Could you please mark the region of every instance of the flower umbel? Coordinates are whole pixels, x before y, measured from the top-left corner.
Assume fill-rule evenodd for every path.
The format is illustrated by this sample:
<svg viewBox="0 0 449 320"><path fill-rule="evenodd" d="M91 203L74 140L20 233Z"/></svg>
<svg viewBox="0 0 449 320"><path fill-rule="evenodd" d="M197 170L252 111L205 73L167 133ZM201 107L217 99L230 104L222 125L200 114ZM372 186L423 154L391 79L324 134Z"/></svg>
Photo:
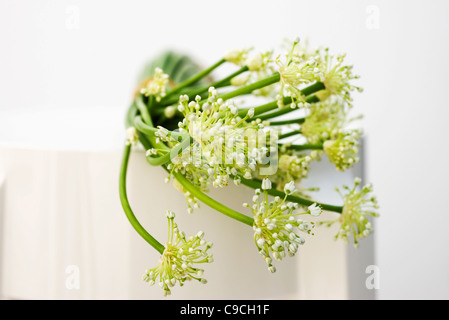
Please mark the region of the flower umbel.
<svg viewBox="0 0 449 320"><path fill-rule="evenodd" d="M323 149L330 161L336 165L336 170L343 171L349 168L359 161L358 153L359 147L359 139L361 134L360 130L353 130L345 132L339 132L335 139L325 141L323 145Z"/></svg>
<svg viewBox="0 0 449 320"><path fill-rule="evenodd" d="M212 242L206 242L203 238L204 234L201 230L197 235L186 238L184 232L180 231L177 225L174 221L175 214L168 210L166 214L168 221L168 241L159 262L158 266L152 269L146 270L142 280L153 286L157 282L164 291L164 296L171 294L171 289L177 282L182 287L186 280L190 280L194 279L202 283L207 283L206 279L200 278L205 270L195 267L194 264L207 263L213 262L213 256L207 252L212 246Z"/></svg>
<svg viewBox="0 0 449 320"><path fill-rule="evenodd" d="M346 65L344 62L346 56L345 54L333 55L329 53L329 49L325 48L324 50L317 50L316 55L318 73L320 78L319 80L324 83L327 91L331 94L337 95L344 99L350 106L352 102L351 92L355 90L361 92L363 89L350 83L360 77L352 73L352 65Z"/></svg>
<svg viewBox="0 0 449 320"><path fill-rule="evenodd" d="M247 58L248 54L252 49L251 47L249 48L245 48L235 49L227 51L224 55L224 59L229 62L241 66L244 64Z"/></svg>
<svg viewBox="0 0 449 320"><path fill-rule="evenodd" d="M226 187L232 177L243 176L249 179L254 175L258 164L262 163L268 150L264 143L269 132L260 124L253 124L246 121L254 115L254 110L250 109L244 118L238 116L238 109L233 100L224 100L217 97L217 90L210 86L208 99L203 101L198 95L194 101L190 101L188 96L181 96L179 102L178 109L184 116L183 121L178 123L179 131L190 135L194 142L180 154L171 159L173 171L183 173L195 186L199 186L203 190L208 190L209 186L218 187ZM158 137L163 141L172 142L167 140L163 132L157 132ZM238 185L238 180L233 181Z"/></svg>
<svg viewBox="0 0 449 320"><path fill-rule="evenodd" d="M169 81L169 76L163 72L163 70L159 68L155 68L154 75L153 77L146 87L141 89L141 93L145 95L146 96L154 95L156 99L156 101L160 101L166 94L166 87Z"/></svg>
<svg viewBox="0 0 449 320"><path fill-rule="evenodd" d="M335 237L348 241L348 237L353 236L354 245L358 247L358 240L366 237L373 231L372 226L368 218L370 217L379 217L377 212L378 206L377 201L375 197L369 195L373 190L370 184L358 189L361 182L360 178L355 178L352 190L347 185L342 187L348 192L344 194L337 188L336 190L344 200L344 205L342 214L337 220L333 221L322 222L322 224L331 225L336 222L340 223L340 229Z"/></svg>
<svg viewBox="0 0 449 320"><path fill-rule="evenodd" d="M282 98L285 95L290 96L294 102L300 102L300 104L304 104L304 98L299 87L303 84L308 84L316 80L318 70L316 67L317 62L315 60L313 56L306 59L300 58L294 54L295 48L299 42L299 38L293 42L293 44L290 53L286 56L284 61L278 57L276 61L279 67L279 71L281 79L281 86L278 99L278 105L281 109L283 107ZM296 107L296 104L291 105Z"/></svg>
<svg viewBox="0 0 449 320"><path fill-rule="evenodd" d="M322 210L316 204L310 205L307 211L295 213L293 212L300 206L296 203L286 202L286 197L282 199L276 196L273 201L268 201L268 188L272 183L265 177L263 185L263 192L257 189L253 198L252 212L254 216L254 222L253 229L255 232L254 236L255 242L260 254L264 257L270 271L273 273L277 270L272 263L272 259L281 260L287 255L294 256L298 249L299 245L304 244L305 239L298 235L295 230L304 232L310 234L314 224L313 222L304 221L295 217L308 214L318 215ZM285 193L288 194L294 192L294 183L292 182L285 185ZM245 204L243 205L249 207L249 205Z"/></svg>
<svg viewBox="0 0 449 320"><path fill-rule="evenodd" d="M321 143L327 140L336 138L340 132L349 121L347 119L347 108L344 102L337 99L327 99L326 101L315 104L309 108L310 112L301 126L301 131L302 133L309 143Z"/></svg>

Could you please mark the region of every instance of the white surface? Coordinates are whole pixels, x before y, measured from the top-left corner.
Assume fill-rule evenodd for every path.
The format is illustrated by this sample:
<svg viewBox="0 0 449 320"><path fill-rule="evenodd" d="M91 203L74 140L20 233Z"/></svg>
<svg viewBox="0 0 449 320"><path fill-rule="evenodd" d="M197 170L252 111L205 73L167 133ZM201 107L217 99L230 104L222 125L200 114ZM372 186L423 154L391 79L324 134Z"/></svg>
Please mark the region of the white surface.
<svg viewBox="0 0 449 320"><path fill-rule="evenodd" d="M376 262L380 266L381 280L378 298L449 298L449 259L445 237L449 214L444 201L447 196L449 150L445 145L448 139L447 122L449 115L446 100L447 75L449 70L449 55L448 30L449 2L440 0L426 1L359 1L237 1L215 2L216 6L209 1L130 1L126 3L115 1L25 1L3 0L0 4L0 35L3 45L0 55L0 110L21 109L32 105L38 107L76 108L80 106L105 106L123 112L129 102L135 79L144 61L164 47L183 48L210 64L227 49L244 45L253 45L262 48L278 45L280 37L309 36L313 44L330 46L334 51L347 53L361 79L365 92L355 98L356 110L365 113L364 127L367 137L367 180L373 182L380 202L382 216L376 224L377 243ZM71 18L76 7L79 14L79 28L72 28ZM377 11L377 23L372 23Z"/></svg>
<svg viewBox="0 0 449 320"><path fill-rule="evenodd" d="M88 108L23 108L2 110L0 120L0 145L15 147L35 149L69 150L84 151L119 150L124 140L123 132L124 128L124 112L114 109L103 107L90 107Z"/></svg>

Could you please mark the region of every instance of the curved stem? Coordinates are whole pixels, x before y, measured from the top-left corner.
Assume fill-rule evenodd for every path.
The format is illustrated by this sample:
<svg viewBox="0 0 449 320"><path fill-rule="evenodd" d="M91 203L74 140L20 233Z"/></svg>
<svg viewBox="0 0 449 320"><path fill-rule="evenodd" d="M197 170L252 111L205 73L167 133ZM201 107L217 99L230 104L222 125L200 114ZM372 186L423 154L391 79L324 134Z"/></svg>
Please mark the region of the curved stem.
<svg viewBox="0 0 449 320"><path fill-rule="evenodd" d="M174 178L188 191L196 198L208 206L220 212L229 217L246 224L252 227L254 223L254 219L238 212L230 208L223 205L199 190L185 178L181 173L173 172Z"/></svg>
<svg viewBox="0 0 449 320"><path fill-rule="evenodd" d="M127 171L130 153L131 149L131 145L126 145L124 150L120 173L119 184L119 191L121 203L125 213L128 219L133 227L142 238L147 242L161 254L163 254L165 247L149 234L145 229L139 222L135 216L132 210L128 200L126 186L126 181Z"/></svg>
<svg viewBox="0 0 449 320"><path fill-rule="evenodd" d="M149 125L153 125L150 113L149 114L149 110L147 106L143 101L142 95L139 94L136 98L135 100L135 104L140 113L142 117Z"/></svg>
<svg viewBox="0 0 449 320"><path fill-rule="evenodd" d="M157 144L151 138L150 141L154 146L167 151L167 153L163 155L158 157L146 156L147 162L154 166L157 166L165 164L170 161L170 160L188 147L192 143L192 138L188 134L170 131L169 135L175 138L182 138L181 142L172 148L168 148L165 144L161 143ZM137 116L134 121L135 128L139 131L145 134L150 137L154 137L154 133L158 130L155 128L144 124L140 116Z"/></svg>
<svg viewBox="0 0 449 320"><path fill-rule="evenodd" d="M264 121L270 119L275 118L288 113L298 110L297 108L293 109L289 107L286 107L282 109L279 109L276 104L276 108L274 108L278 110L268 113L266 113L254 118L254 120L260 119L260 120Z"/></svg>
<svg viewBox="0 0 449 320"><path fill-rule="evenodd" d="M148 125L143 122L141 116L136 116L134 119L134 124L137 130L149 135L155 135L153 134L159 130L152 125ZM167 130L169 135L175 138L177 138L182 137L180 138L190 137L190 135L186 133L184 133L173 131Z"/></svg>
<svg viewBox="0 0 449 320"><path fill-rule="evenodd" d="M281 198L285 198L289 201L297 203L305 206L309 206L315 203L318 205L324 210L330 211L338 213L342 213L344 207L340 206L337 206L318 202L307 199L297 196L291 195L287 195L283 192L275 189L267 190L270 195L274 196L278 196ZM241 177L241 184L245 185L254 189L260 189L262 184L261 182L254 179L250 180Z"/></svg>
<svg viewBox="0 0 449 320"><path fill-rule="evenodd" d="M137 109L136 104L137 103L133 102L127 111L125 119L125 124L126 128L133 126L133 121L135 116L137 112Z"/></svg>

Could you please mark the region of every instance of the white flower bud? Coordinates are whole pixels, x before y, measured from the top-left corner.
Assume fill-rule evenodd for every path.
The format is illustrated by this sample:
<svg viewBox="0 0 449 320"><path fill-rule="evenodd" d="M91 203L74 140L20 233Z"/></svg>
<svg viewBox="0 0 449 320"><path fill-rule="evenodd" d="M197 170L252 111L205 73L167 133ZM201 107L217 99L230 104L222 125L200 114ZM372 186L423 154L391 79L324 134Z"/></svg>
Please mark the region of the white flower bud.
<svg viewBox="0 0 449 320"><path fill-rule="evenodd" d="M262 66L263 62L262 55L259 53L258 53L246 60L246 64L249 70L252 71L258 71Z"/></svg>
<svg viewBox="0 0 449 320"><path fill-rule="evenodd" d="M262 182L262 190L267 190L271 189L272 185L270 180L268 178L264 178Z"/></svg>
<svg viewBox="0 0 449 320"><path fill-rule="evenodd" d="M175 217L175 213L169 210L167 210L166 213L166 217L169 219L174 219Z"/></svg>
<svg viewBox="0 0 449 320"><path fill-rule="evenodd" d="M196 236L201 239L203 238L204 234L204 232L203 231L199 231Z"/></svg>
<svg viewBox="0 0 449 320"><path fill-rule="evenodd" d="M297 190L296 189L294 181L291 181L285 185L284 188L284 192L288 195L293 193Z"/></svg>
<svg viewBox="0 0 449 320"><path fill-rule="evenodd" d="M246 84L250 78L250 73L245 73L238 75L232 78L231 81L231 85L236 86L242 86Z"/></svg>
<svg viewBox="0 0 449 320"><path fill-rule="evenodd" d="M176 110L174 106L169 106L165 108L164 113L164 114L168 119L173 118L174 114L175 116Z"/></svg>
<svg viewBox="0 0 449 320"><path fill-rule="evenodd" d="M322 211L320 207L315 203L311 205L308 208L310 212L311 215L317 217L321 214Z"/></svg>

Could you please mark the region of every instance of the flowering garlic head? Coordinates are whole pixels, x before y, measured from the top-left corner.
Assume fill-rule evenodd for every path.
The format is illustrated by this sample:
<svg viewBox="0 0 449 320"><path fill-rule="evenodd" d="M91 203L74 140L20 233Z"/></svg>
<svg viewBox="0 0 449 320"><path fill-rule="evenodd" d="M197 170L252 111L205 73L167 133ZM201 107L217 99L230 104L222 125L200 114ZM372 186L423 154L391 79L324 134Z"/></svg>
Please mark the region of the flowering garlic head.
<svg viewBox="0 0 449 320"><path fill-rule="evenodd" d="M304 244L305 239L297 234L298 230L310 234L315 223L297 219L297 216L309 214L315 216L319 216L321 212L321 208L315 204L309 206L307 211L295 213L293 212L300 206L296 203L286 202L286 197L282 199L276 196L273 201L269 201L267 192L271 187L271 183L266 177L262 183L262 191L257 189L253 198L252 212L254 216L254 223L253 227L255 243L259 252L264 258L268 266L269 271L273 273L277 270L272 263L272 259L281 260L287 255L294 256L300 245ZM284 191L287 195L294 193L295 189L294 181L285 185ZM251 207L247 204L243 205L247 207Z"/></svg>
<svg viewBox="0 0 449 320"><path fill-rule="evenodd" d="M253 83L264 79L276 72L275 66L273 62L275 61L272 56L273 52L269 50L268 51L258 52L254 54L247 59L245 63L249 71L241 75L242 77L237 76L236 78L231 80L231 84L235 86L242 85L249 83ZM274 98L279 87L276 83L253 91L254 96L270 97ZM241 81L246 79L246 82Z"/></svg>
<svg viewBox="0 0 449 320"><path fill-rule="evenodd" d="M324 48L326 49L317 50L314 56L317 62L318 76L317 80L323 82L329 94L341 97L348 105L352 104L351 92L355 90L362 92L361 88L352 84L352 81L359 78L359 76L353 74L352 70L353 66L351 65L346 65L344 61L346 56L345 54L333 55L329 53L329 48Z"/></svg>
<svg viewBox="0 0 449 320"><path fill-rule="evenodd" d="M158 102L166 95L166 88L168 84L169 80L169 76L163 72L164 71L160 68L155 68L154 75L152 79L148 82L147 86L141 89L141 93L145 95L146 96L154 95L155 97Z"/></svg>
<svg viewBox="0 0 449 320"><path fill-rule="evenodd" d="M282 151L279 155L278 169L278 173L276 175L276 184L278 188L283 189L285 184L291 181L298 182L307 176L310 169L310 164L313 159L310 155L304 154L296 154L282 153Z"/></svg>
<svg viewBox="0 0 449 320"><path fill-rule="evenodd" d="M180 154L171 159L171 170L183 173L190 182L206 191L211 184L214 188L227 186L234 177L242 176L248 179L253 177L258 166L263 160L269 150L265 145L267 133L262 124L249 123L245 120L252 118L254 112L251 108L243 118L238 116L238 109L233 100L224 100L217 97L217 92L212 86L209 90L209 97L203 102L199 96L193 101L188 102L188 96L181 96L178 109L184 116L184 120L178 123L179 131L183 133L187 133L193 138L193 143ZM169 137L158 132L158 137L163 137L167 142L178 143L175 141L168 141ZM235 178L234 184L239 184L239 179Z"/></svg>
<svg viewBox="0 0 449 320"><path fill-rule="evenodd" d="M251 46L250 48L245 48L235 49L227 51L224 55L224 59L228 62L241 66L245 64L245 62L247 59L248 53L252 50Z"/></svg>
<svg viewBox="0 0 449 320"><path fill-rule="evenodd" d="M304 123L301 124L301 132L308 142L313 144L318 143L322 143L327 140L336 138L340 132L349 121L346 120L347 116L347 107L340 99L327 99L326 101L314 104L310 106L308 115L305 119Z"/></svg>
<svg viewBox="0 0 449 320"><path fill-rule="evenodd" d="M341 215L337 220L324 222L322 224L331 225L336 222L340 224L340 228L335 237L348 241L348 238L352 235L355 246L358 246L358 240L366 237L373 231L372 226L369 220L369 217L378 217L377 209L379 208L375 197L370 195L373 190L372 185L366 185L361 188L358 188L361 182L360 178L356 178L352 189L346 186L342 187L347 191L343 194L339 189L336 189L344 201L343 211Z"/></svg>
<svg viewBox="0 0 449 320"><path fill-rule="evenodd" d="M164 291L164 296L171 294L171 288L178 283L182 287L187 280L196 280L204 284L208 282L202 277L204 270L195 266L195 264L208 263L213 262L213 256L207 252L212 246L212 242L207 242L203 239L204 233L201 231L194 236L187 238L183 232L179 230L177 225L174 221L175 214L168 210L166 214L168 220L169 228L168 240L166 244L165 249L160 259L158 264L155 268L146 270L142 279L150 285L158 284Z"/></svg>
<svg viewBox="0 0 449 320"><path fill-rule="evenodd" d="M305 98L301 92L301 86L304 84L309 84L317 79L317 72L320 72L316 67L317 63L315 60L314 56L308 57L305 59L294 54L295 52L295 48L298 44L300 40L294 40L291 50L288 55L287 54L283 60L279 57L276 59L279 69L281 87L278 97L278 107L283 108L284 106L282 100L283 96L291 96L294 106L300 101L300 105L305 103Z"/></svg>
<svg viewBox="0 0 449 320"><path fill-rule="evenodd" d="M281 76L281 89L278 102L279 107L283 107L282 101L282 97L289 96L295 101L304 102L304 98L301 93L301 85L308 84L318 81L324 83L325 89L315 93L321 102L332 96L336 96L341 98L350 106L352 102L352 98L350 94L353 90L361 91L361 88L352 84L352 81L360 77L353 74L351 65L345 64L345 55L336 55L330 54L328 48L313 50L308 49L306 45L300 44L299 40L295 40L292 45L292 49L283 61L279 57L276 61L279 67L279 72Z"/></svg>
<svg viewBox="0 0 449 320"><path fill-rule="evenodd" d="M344 132L340 131L335 137L330 140L325 141L323 144L323 149L329 159L331 163L334 163L338 171L344 171L351 167L359 161L358 153L359 149L359 143L361 132L360 130L355 129Z"/></svg>

